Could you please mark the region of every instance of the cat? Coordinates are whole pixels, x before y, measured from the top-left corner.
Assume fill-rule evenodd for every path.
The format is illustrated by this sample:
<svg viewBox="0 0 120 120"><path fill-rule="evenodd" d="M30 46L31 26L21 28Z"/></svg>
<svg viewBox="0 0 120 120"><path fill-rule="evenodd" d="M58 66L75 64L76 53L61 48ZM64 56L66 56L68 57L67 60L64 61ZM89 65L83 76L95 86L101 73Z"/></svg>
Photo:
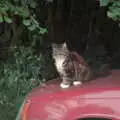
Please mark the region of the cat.
<svg viewBox="0 0 120 120"><path fill-rule="evenodd" d="M66 88L70 87L72 83L75 85L82 84L82 81L85 81L90 79L92 75L92 73L89 67L85 61L81 56L80 60L81 58L81 64L77 61L73 54L68 49L66 43L61 44L57 44L53 43L52 45L53 55L52 53L53 58L55 61L55 65L57 70L59 74L62 79L62 84L61 82L60 87L65 88Z"/></svg>
<svg viewBox="0 0 120 120"><path fill-rule="evenodd" d="M72 84L75 85L82 85L83 82L86 81L90 80L95 77L103 75L107 75L106 74L109 70L109 65L105 64L104 64L100 67L100 71L98 72L96 72L92 70L91 69L87 63L82 56L79 55L75 52L70 52L67 46L66 42L65 42L61 44L57 44L53 43L52 46L52 50L53 50L52 54L53 58L55 61L55 65L60 77L61 77L62 81L60 85L61 88L69 88Z"/></svg>

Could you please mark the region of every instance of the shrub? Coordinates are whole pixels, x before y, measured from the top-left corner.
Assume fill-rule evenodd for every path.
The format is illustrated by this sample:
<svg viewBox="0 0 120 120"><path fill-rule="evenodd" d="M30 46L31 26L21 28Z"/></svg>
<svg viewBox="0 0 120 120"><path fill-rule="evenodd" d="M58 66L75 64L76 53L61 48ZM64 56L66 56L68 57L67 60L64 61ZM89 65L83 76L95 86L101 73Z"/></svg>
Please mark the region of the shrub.
<svg viewBox="0 0 120 120"><path fill-rule="evenodd" d="M19 47L15 47L10 49L9 59L5 61L1 61L0 64L0 112L1 110L0 118L3 120L12 120L15 116L26 94L34 87L35 87L41 83L44 78L44 80L51 79L56 75L54 74L56 74L54 69L53 62L50 55L50 50L47 51L43 54L35 54L35 50L34 49L30 47L25 47L21 46ZM49 70L47 69L50 68Z"/></svg>
<svg viewBox="0 0 120 120"><path fill-rule="evenodd" d="M116 21L119 21L120 19L120 1L118 0L99 0L100 2L100 6L105 7L103 6L107 6L108 7L107 16Z"/></svg>

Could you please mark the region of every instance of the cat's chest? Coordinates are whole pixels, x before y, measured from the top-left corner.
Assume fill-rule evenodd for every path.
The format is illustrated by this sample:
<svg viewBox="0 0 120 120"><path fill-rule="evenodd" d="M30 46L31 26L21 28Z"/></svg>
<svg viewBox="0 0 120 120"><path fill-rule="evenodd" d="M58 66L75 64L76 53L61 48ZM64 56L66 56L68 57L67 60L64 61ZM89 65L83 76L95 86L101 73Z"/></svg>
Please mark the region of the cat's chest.
<svg viewBox="0 0 120 120"><path fill-rule="evenodd" d="M56 61L56 66L60 67L61 66L62 66L65 60L65 58L61 57L57 57L55 61Z"/></svg>
<svg viewBox="0 0 120 120"><path fill-rule="evenodd" d="M58 70L63 70L64 68L63 69L63 64L65 61L65 57L56 57L55 59L55 63Z"/></svg>

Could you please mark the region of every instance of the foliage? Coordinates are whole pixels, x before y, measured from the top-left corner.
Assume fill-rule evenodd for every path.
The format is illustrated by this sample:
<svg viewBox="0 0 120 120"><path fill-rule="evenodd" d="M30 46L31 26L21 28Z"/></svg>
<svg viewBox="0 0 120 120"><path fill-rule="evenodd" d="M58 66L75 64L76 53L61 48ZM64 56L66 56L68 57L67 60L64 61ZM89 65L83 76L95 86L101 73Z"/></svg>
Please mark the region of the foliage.
<svg viewBox="0 0 120 120"><path fill-rule="evenodd" d="M49 50L44 54L35 54L35 50L33 48L29 47L22 47L24 46L17 47L17 46L15 47L10 49L9 59L6 62L2 61L0 63L0 112L1 110L0 118L3 120L8 120L13 120L20 106L22 101L23 101L26 94L34 87L40 84L42 81L43 80L49 79L54 77L56 73L54 73L54 71L52 61L50 61L51 57L49 51ZM47 69L50 68L49 70Z"/></svg>
<svg viewBox="0 0 120 120"><path fill-rule="evenodd" d="M102 7L107 6L108 7L107 16L111 18L116 21L117 19L119 22L120 18L120 0L100 0L100 6L104 6Z"/></svg>
<svg viewBox="0 0 120 120"><path fill-rule="evenodd" d="M31 31L35 31L39 34L44 34L44 33L48 31L46 29L41 27L35 17L35 14L32 14L32 11L30 10L35 9L36 5L37 5L35 1L34 0L30 0L26 1L27 0L18 1L20 0L15 0L12 2L9 0L1 0L0 3L0 23L4 22L9 23L15 22L12 20L15 19L19 18L19 20L21 20L24 25L28 27L27 28ZM16 22L18 22L17 20Z"/></svg>
<svg viewBox="0 0 120 120"><path fill-rule="evenodd" d="M51 50L49 46L49 44L46 38L43 38L46 36L47 30L43 24L38 17L41 16L40 12L42 11L41 8L45 7L44 0L39 0L41 1L35 0L0 0L0 54L0 107L1 114L0 115L0 119L5 120L14 120L14 117L15 118L22 101L23 101L26 94L34 87L38 86L42 81L42 80L46 80L51 79L56 76L56 74L55 69L53 65L53 61L51 55ZM46 10L44 9L42 15L46 14Z"/></svg>

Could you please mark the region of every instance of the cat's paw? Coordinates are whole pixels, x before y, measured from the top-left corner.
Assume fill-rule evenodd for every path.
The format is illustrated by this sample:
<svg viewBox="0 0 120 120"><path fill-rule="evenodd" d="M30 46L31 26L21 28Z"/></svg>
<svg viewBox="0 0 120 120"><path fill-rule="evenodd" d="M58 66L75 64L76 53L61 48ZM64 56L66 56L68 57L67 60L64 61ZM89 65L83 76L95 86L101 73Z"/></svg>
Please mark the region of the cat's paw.
<svg viewBox="0 0 120 120"><path fill-rule="evenodd" d="M76 85L74 86L78 85L82 85L82 82L80 81L73 81L73 85Z"/></svg>
<svg viewBox="0 0 120 120"><path fill-rule="evenodd" d="M70 84L65 84L61 83L60 86L62 88L69 88L70 86Z"/></svg>

